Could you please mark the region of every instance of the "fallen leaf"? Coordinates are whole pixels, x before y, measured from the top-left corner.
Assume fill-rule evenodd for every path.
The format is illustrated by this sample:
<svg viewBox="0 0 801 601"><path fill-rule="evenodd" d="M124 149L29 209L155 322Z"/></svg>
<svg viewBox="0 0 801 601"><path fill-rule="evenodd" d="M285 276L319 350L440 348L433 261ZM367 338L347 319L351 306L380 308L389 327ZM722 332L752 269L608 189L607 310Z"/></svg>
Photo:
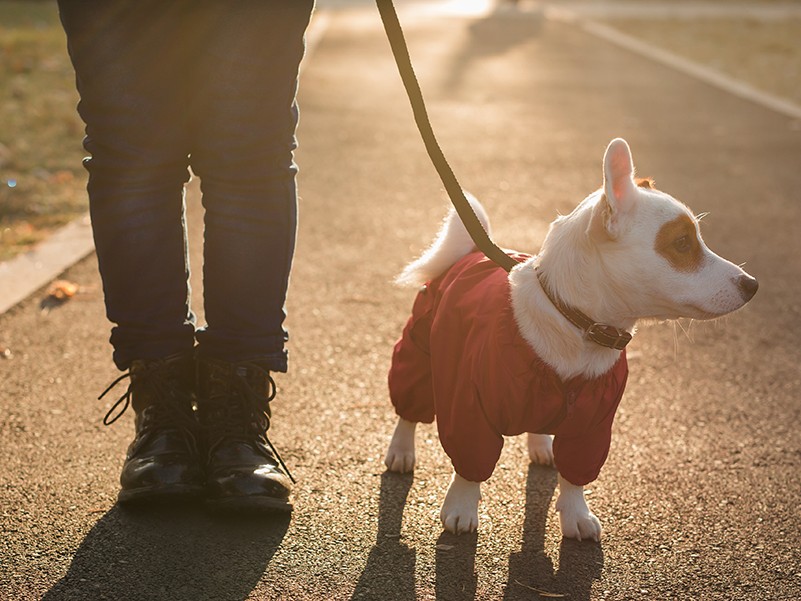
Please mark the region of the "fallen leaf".
<svg viewBox="0 0 801 601"><path fill-rule="evenodd" d="M75 295L79 291L79 286L72 282L65 280L56 280L47 291L47 295L61 301L67 300Z"/></svg>
<svg viewBox="0 0 801 601"><path fill-rule="evenodd" d="M80 287L75 283L65 280L56 280L47 291L45 298L41 301L40 306L43 312L47 312L51 309L60 306L75 296L80 291Z"/></svg>

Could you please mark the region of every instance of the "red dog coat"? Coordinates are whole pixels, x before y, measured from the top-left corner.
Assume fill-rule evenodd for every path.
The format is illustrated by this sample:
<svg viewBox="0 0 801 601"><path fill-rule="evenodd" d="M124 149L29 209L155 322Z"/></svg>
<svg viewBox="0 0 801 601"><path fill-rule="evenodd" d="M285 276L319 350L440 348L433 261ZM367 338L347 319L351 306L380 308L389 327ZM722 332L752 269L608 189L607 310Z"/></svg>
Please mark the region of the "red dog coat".
<svg viewBox="0 0 801 601"><path fill-rule="evenodd" d="M596 479L609 451L613 419L624 390L628 372L625 350L611 370L592 380L580 376L564 381L538 357L521 335L513 315L507 272L477 251L462 258L444 274L431 281L417 294L411 315L394 350L389 377L390 397L398 415L407 421L431 423L436 416L440 441L459 476L478 483L490 477L502 451L504 435L517 435L525 432L555 434L553 448L559 474L574 485L584 485ZM515 257L524 261L528 256L519 254Z"/></svg>

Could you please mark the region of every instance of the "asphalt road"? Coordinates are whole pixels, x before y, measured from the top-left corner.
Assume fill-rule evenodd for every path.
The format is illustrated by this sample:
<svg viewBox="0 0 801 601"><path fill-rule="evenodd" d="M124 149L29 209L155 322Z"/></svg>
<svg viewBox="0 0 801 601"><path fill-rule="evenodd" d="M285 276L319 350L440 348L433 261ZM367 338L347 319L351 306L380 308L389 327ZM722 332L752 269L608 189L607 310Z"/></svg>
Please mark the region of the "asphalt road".
<svg viewBox="0 0 801 601"><path fill-rule="evenodd" d="M0 363L0 598L53 600L418 599L795 600L801 598L799 392L801 293L799 262L801 124L587 35L566 24L508 13L480 18L411 13L402 14L439 141L464 185L484 201L494 222L495 239L504 246L535 252L550 222L600 184L602 152L610 138L623 135L631 144L639 172L707 216L702 225L708 245L760 278L760 292L745 310L716 324L691 324L688 336L669 323L643 327L631 345L629 385L616 421L610 458L587 498L605 528L601 544L561 540L555 508L556 473L528 465L523 439L509 439L497 471L484 490L479 534L459 537L443 534L437 516L450 472L432 426L420 429L415 477L384 474L382 456L394 423L384 384L391 348L410 309L411 293L391 286L391 278L433 237L447 202L418 138L376 14L369 9L335 12L304 70L301 95L301 226L288 306L292 371L279 379L272 437L299 480L292 520L210 516L200 506L138 513L114 507L119 468L133 427L130 413L109 429L100 424L109 403L95 398L114 377L95 259L91 257L64 274L84 289L64 306L43 313L38 293L0 318L0 344L13 354ZM194 241L201 230L195 187L189 196ZM193 258L196 275L201 261L196 243Z"/></svg>

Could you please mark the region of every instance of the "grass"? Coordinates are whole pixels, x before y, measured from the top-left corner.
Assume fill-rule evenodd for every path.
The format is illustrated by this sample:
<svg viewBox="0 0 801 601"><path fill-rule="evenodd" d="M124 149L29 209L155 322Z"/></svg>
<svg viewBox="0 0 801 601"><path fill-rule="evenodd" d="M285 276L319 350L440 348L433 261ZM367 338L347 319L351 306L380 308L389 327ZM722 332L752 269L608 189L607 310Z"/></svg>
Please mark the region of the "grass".
<svg viewBox="0 0 801 601"><path fill-rule="evenodd" d="M631 36L637 37L750 84L759 89L801 104L801 51L801 19L791 18L781 20L763 21L752 19L730 18L732 19L656 20L623 19L609 21L610 25Z"/></svg>
<svg viewBox="0 0 801 601"><path fill-rule="evenodd" d="M0 0L0 150L0 260L6 259L36 243L54 229L86 211L85 173L81 165L83 125L76 113L77 96L72 68L67 54L65 37L60 25L55 1Z"/></svg>

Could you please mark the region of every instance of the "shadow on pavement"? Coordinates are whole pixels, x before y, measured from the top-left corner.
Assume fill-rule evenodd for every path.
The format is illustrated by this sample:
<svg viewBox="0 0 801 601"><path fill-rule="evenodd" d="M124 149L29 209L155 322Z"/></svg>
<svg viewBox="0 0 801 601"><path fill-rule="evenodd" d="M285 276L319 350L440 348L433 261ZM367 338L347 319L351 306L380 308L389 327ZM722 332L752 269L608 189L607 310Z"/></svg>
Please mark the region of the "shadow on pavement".
<svg viewBox="0 0 801 601"><path fill-rule="evenodd" d="M245 599L262 578L270 578L267 567L287 531L290 521L289 515L261 516L211 516L199 506L152 507L132 510L115 506L98 521L83 541L74 556L67 574L42 597L46 601L85 599L133 600L140 599L200 600L205 599Z"/></svg>
<svg viewBox="0 0 801 601"><path fill-rule="evenodd" d="M472 600L476 598L477 578L475 567L475 559L478 534L474 533L457 535L443 531L437 542L436 561L436 600Z"/></svg>
<svg viewBox="0 0 801 601"><path fill-rule="evenodd" d="M352 599L363 599L390 598L394 600L416 600L415 575L416 551L400 541L403 511L413 480L413 474L399 474L384 471L381 477L378 524L376 542L369 555L367 562L355 588Z"/></svg>
<svg viewBox="0 0 801 601"><path fill-rule="evenodd" d="M574 601L589 601L593 581L600 578L603 565L603 552L600 544L563 539L560 546L558 571L554 574L554 567L544 548L545 532L550 503L557 485L557 473L555 469L529 464L526 489L526 504L522 547L520 551L511 555L509 559L509 574L504 600L531 599L535 591L553 595L562 595Z"/></svg>
<svg viewBox="0 0 801 601"><path fill-rule="evenodd" d="M451 61L443 87L446 93L461 89L467 73L474 63L497 56L501 56L515 48L540 36L544 21L543 15L539 13L505 12L501 9L497 9L486 17L477 19L466 28L469 35Z"/></svg>

